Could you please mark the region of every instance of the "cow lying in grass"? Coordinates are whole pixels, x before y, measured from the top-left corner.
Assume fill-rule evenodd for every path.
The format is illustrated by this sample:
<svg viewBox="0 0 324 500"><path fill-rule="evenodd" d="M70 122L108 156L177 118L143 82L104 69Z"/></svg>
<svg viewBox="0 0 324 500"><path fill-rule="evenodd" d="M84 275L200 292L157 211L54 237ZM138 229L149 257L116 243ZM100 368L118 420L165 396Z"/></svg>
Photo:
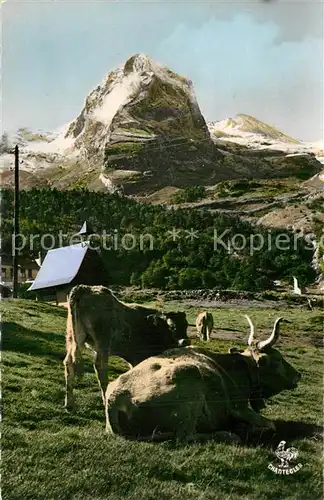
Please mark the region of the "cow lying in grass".
<svg viewBox="0 0 324 500"><path fill-rule="evenodd" d="M149 358L130 370L108 385L106 396L106 429L108 433L124 435L132 438L158 440L173 438L180 440L190 440L199 437L223 436L232 437L227 431L240 426L253 433L276 429L273 422L260 415L259 410L264 407L264 400L284 390L296 388L301 375L291 366L273 346L279 338L279 324L282 318L276 319L272 333L266 341L257 342L254 338L254 329L251 319L247 317L251 327L247 350L230 349L229 354L222 354L206 349L192 346L170 350L159 356Z"/></svg>
<svg viewBox="0 0 324 500"><path fill-rule="evenodd" d="M147 308L134 304L125 304L117 299L108 288L101 286L94 286L78 285L72 289L68 299L68 312L66 338L66 356L64 360L66 384L66 391L65 406L68 410L74 406L73 390L74 376L82 371L81 349L86 346L95 352L94 368L96 373L104 402L105 393L108 382L108 361L109 355L120 356L133 366L152 355L157 355L167 349L190 343L187 334L187 325L186 314L182 312L171 312L163 314L154 309Z"/></svg>
<svg viewBox="0 0 324 500"><path fill-rule="evenodd" d="M196 326L198 334L200 338L200 340L207 341L205 340L210 341L210 337L213 329L214 324L213 320L213 316L210 312L204 311L197 316L196 322Z"/></svg>

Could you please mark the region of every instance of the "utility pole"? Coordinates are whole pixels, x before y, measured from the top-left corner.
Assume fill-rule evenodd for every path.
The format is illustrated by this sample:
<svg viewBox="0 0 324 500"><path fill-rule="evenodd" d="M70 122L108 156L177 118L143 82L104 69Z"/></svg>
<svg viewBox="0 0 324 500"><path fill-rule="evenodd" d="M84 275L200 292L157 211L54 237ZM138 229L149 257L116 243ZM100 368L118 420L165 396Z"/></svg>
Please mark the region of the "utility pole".
<svg viewBox="0 0 324 500"><path fill-rule="evenodd" d="M14 225L13 252L13 297L17 299L18 285L18 252L16 249L16 239L19 234L19 149L17 144L14 151L15 159L14 186Z"/></svg>

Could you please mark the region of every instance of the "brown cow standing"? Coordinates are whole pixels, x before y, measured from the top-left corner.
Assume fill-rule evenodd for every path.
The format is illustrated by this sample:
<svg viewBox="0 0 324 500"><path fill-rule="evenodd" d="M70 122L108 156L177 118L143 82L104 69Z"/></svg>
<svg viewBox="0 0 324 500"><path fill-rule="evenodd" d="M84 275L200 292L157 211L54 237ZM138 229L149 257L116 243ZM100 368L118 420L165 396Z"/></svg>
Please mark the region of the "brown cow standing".
<svg viewBox="0 0 324 500"><path fill-rule="evenodd" d="M73 392L74 376L82 371L81 349L85 346L95 352L94 367L98 379L103 401L105 405L105 393L108 382L108 363L109 355L120 356L133 366L150 356L158 354L167 349L190 343L186 332L188 324L184 312L170 312L163 315L158 311L133 304L126 304L118 300L108 288L101 286L93 286L79 285L72 288L68 301L68 312L66 338L66 356L64 360L66 385L65 408L72 408L74 404Z"/></svg>
<svg viewBox="0 0 324 500"><path fill-rule="evenodd" d="M210 312L204 311L197 316L196 322L196 326L198 334L201 340L205 340L210 341L210 336L212 332L214 324L213 321L213 316Z"/></svg>

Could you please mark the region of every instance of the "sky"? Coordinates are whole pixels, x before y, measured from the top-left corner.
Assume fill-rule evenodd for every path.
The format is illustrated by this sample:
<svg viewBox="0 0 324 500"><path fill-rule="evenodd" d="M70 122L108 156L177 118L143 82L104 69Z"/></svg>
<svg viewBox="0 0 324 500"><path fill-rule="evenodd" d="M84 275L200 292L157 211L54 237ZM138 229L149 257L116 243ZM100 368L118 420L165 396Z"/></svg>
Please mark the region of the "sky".
<svg viewBox="0 0 324 500"><path fill-rule="evenodd" d="M69 123L80 113L89 92L101 83L107 73L138 52L146 53L155 60L192 80L200 108L207 121L216 121L242 113L251 115L298 139L309 141L323 140L323 1L272 0L180 1L165 0L137 1L114 0L82 1L54 0L50 1L4 0L1 7L2 66L1 75L1 131L12 131L24 126L34 130L50 131Z"/></svg>

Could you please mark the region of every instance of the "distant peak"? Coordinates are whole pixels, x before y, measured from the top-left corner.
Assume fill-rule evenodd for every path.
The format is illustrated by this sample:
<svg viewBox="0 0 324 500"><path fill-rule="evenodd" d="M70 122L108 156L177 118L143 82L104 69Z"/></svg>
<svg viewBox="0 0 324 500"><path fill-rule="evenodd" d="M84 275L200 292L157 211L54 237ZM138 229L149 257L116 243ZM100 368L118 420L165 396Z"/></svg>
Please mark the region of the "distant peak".
<svg viewBox="0 0 324 500"><path fill-rule="evenodd" d="M236 118L238 118L238 117L251 119L259 122L260 120L257 119L251 115L249 115L244 113L240 113L236 115Z"/></svg>
<svg viewBox="0 0 324 500"><path fill-rule="evenodd" d="M129 73L133 71L140 72L148 71L152 71L154 64L153 60L147 55L143 53L137 53L132 56L125 62L124 67L124 73Z"/></svg>

